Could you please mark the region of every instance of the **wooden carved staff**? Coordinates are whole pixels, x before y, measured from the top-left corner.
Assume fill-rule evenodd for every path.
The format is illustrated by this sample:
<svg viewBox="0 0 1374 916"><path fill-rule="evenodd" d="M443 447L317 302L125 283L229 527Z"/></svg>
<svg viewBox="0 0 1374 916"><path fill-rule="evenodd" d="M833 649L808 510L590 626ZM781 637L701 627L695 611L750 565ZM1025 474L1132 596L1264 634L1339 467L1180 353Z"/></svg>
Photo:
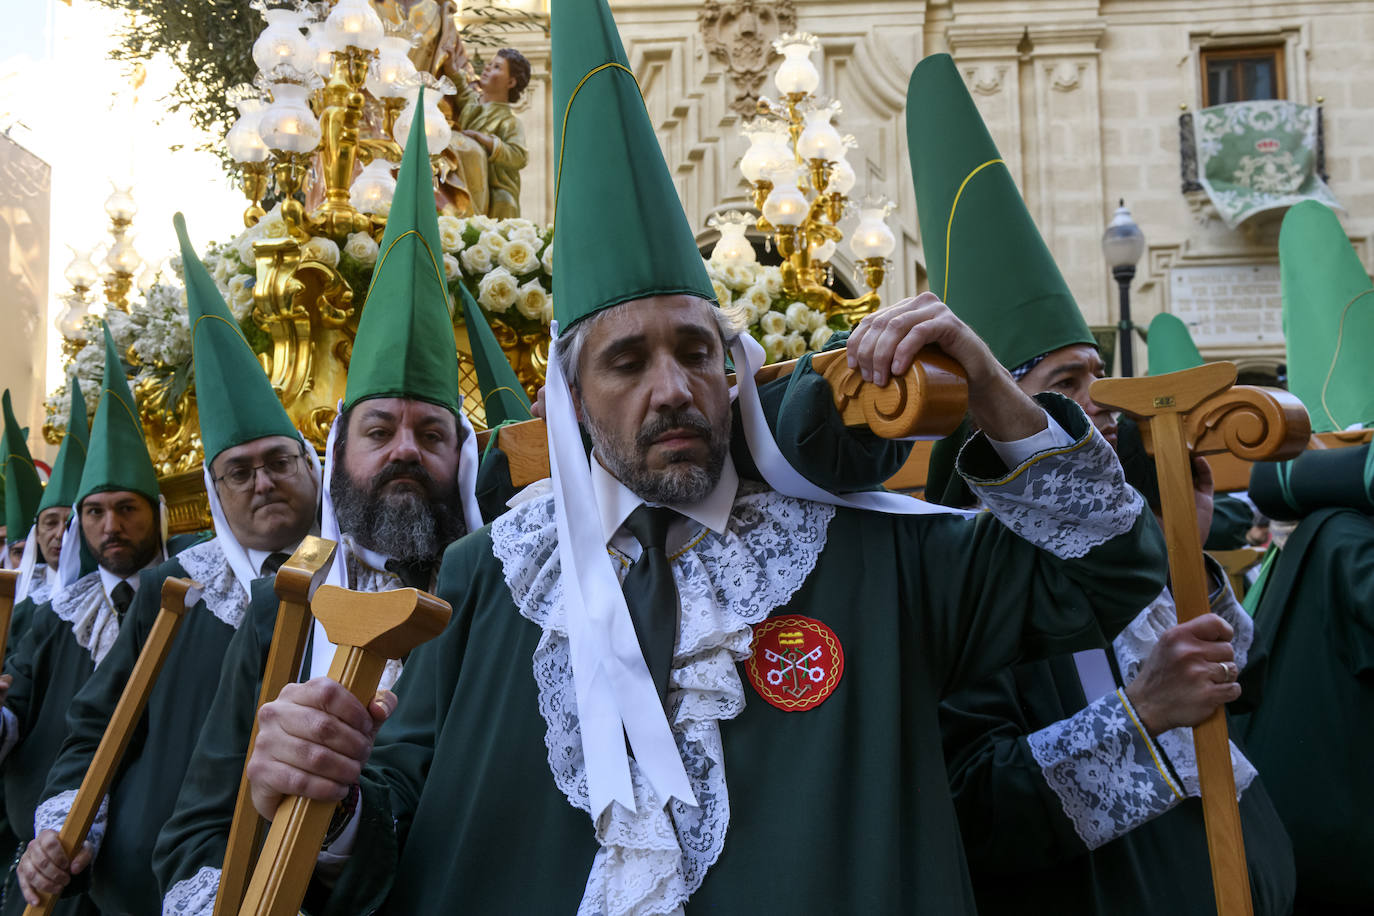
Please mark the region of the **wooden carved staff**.
<svg viewBox="0 0 1374 916"><path fill-rule="evenodd" d="M0 664L2 664L7 650L8 633L13 611L20 573L14 570L0 570Z"/></svg>
<svg viewBox="0 0 1374 916"><path fill-rule="evenodd" d="M259 696L258 707L275 699L285 685L293 680L300 670L312 620L310 599L326 577L338 547L333 541L308 535L276 574L274 588L280 602ZM241 777L214 909L215 916L236 913L243 896L261 836L262 820L253 806L245 768ZM258 727L254 721L245 758L251 757Z"/></svg>
<svg viewBox="0 0 1374 916"><path fill-rule="evenodd" d="M448 603L412 588L373 593L361 593L327 585L320 587L311 606L337 649L328 676L349 690L360 701L366 704L374 697L387 660L403 657L417 646L441 633L452 612ZM239 912L239 916L294 916L298 913L336 806L334 802L287 796L279 805Z"/></svg>
<svg viewBox="0 0 1374 916"><path fill-rule="evenodd" d="M170 577L164 581L161 592L161 608L95 752L59 834L61 844L68 857L74 856L84 842L94 822L102 799L106 796L134 730L140 718L187 609L200 600L201 585L188 579ZM46 916L53 911L60 895L40 895L41 904L25 906L24 916Z"/></svg>
<svg viewBox="0 0 1374 916"><path fill-rule="evenodd" d="M848 428L866 427L881 438L896 439L916 436L940 439L957 429L967 411L967 378L961 366L935 347L920 350L912 367L901 376L893 376L883 388L864 381L858 370L848 368L845 350L839 349L813 355L812 368L823 376L832 389L834 404ZM512 485L520 487L549 476L545 422L537 418L500 429L499 444L508 457ZM754 376L759 385L793 372L798 360L762 366ZM478 433L479 447L485 447L489 432Z"/></svg>
<svg viewBox="0 0 1374 916"><path fill-rule="evenodd" d="M1195 509L1191 456L1229 452L1249 461L1286 460L1302 453L1310 434L1310 420L1298 398L1280 390L1234 385L1236 374L1234 363L1219 362L1155 377L1098 380L1089 391L1095 403L1124 411L1139 422L1145 447L1152 452L1158 474L1170 573L1170 584L1180 623L1209 611L1208 586ZM1248 877L1224 710L1218 709L1194 731L1205 824L1218 916L1248 916L1252 912Z"/></svg>

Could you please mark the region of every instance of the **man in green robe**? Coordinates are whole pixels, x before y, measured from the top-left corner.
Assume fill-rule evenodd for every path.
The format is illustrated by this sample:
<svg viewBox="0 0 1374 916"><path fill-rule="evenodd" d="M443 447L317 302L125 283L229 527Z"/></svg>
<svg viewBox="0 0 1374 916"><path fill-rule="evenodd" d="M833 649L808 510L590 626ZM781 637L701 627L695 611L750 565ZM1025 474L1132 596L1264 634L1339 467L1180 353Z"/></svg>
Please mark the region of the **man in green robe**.
<svg viewBox="0 0 1374 916"><path fill-rule="evenodd" d="M106 327L102 396L90 435L89 451L75 499L76 519L62 548L61 583L49 602L34 609L32 619L6 663L6 672L12 679L0 718L0 741L6 811L21 846L31 839L46 776L66 735L66 713L76 693L110 652L139 585L139 572L166 557L159 524L160 494L122 364ZM6 878L0 913L20 913L25 905L13 867ZM58 912L83 912L93 907L83 896L59 904ZM80 576L82 552L94 558L95 569Z"/></svg>
<svg viewBox="0 0 1374 916"><path fill-rule="evenodd" d="M37 816L41 828L19 866L21 885L43 893L56 893L95 856L85 892L105 913L154 913L161 909L161 894L151 869L152 846L176 799L194 743L219 683L218 670L228 643L245 615L253 579L271 575L317 525L320 485L319 460L291 422L231 314L188 240L180 213L175 218L185 272L205 464L205 482L216 534L144 574L126 624L103 662L74 699L68 717L69 734L47 778ZM162 583L169 577L187 577L202 584L201 598L185 615L105 803L85 853L69 861L56 837L159 612Z"/></svg>
<svg viewBox="0 0 1374 916"><path fill-rule="evenodd" d="M948 697L940 710L951 784L980 913L1141 913L1206 911L1212 898L1191 737L1185 729L1240 692L1235 682L1250 638L1250 625L1222 578L1210 614L1180 627L1167 589L1156 597L1107 648L1093 647L1009 667ZM950 252L931 251L932 283L948 291L952 308L986 339L1026 394L1057 390L1078 402L1119 449L1129 480L1138 466L1147 500L1158 510L1158 487L1134 426L1092 403L1088 390L1105 369L1081 313L1019 195L953 63L943 55L924 60L912 77L908 109L938 113L945 130L938 135L912 130L909 144L924 238L948 238ZM1272 809L1253 782L1254 770L1241 760L1236 767L1249 840L1259 847L1251 860L1262 892L1258 912L1285 913L1292 897L1291 860ZM989 273L967 253L976 247L1016 253L1016 269ZM1208 478L1201 482L1197 509L1204 532L1210 524L1212 496ZM1152 335L1151 368L1167 362ZM934 490L948 496L958 491L935 480Z"/></svg>
<svg viewBox="0 0 1374 916"><path fill-rule="evenodd" d="M559 336L550 365L548 407L553 488L449 548L438 588L455 612L443 635L413 652L396 692L366 709L325 678L293 686L260 712L261 737L249 768L257 809L270 813L290 785L343 803L319 866L325 912L449 913L458 901L475 912L972 912L972 903L939 746L936 711L939 696L1016 658L1100 644L1157 592L1163 581L1161 537L1106 444L1071 401L1022 396L979 339L931 295L866 318L847 343L852 364L877 385L907 368L921 344L937 343L968 370L971 408L984 430L961 457L961 468L995 511L974 520L942 514L885 515L862 506L936 512L909 498L840 499L792 481L757 411L756 351L710 303L712 292L605 3L573 0L556 6L552 26L563 190L557 214ZM724 368L726 345L739 372L741 409L752 454L770 485L744 483L727 455L731 416ZM574 411L594 443L594 461L583 453Z"/></svg>
<svg viewBox="0 0 1374 916"><path fill-rule="evenodd" d="M441 261L438 229L421 118L414 121L381 249L387 253L375 273L354 345L343 408L332 429L326 456L322 536L340 544L329 581L357 590L380 591L408 586L430 590L442 551L451 541L481 526L475 434L462 412L457 359ZM220 684L190 756L175 805L165 809L152 859L165 910L182 914L212 911L235 799L279 602L268 581L260 582L216 672ZM488 383L518 390L519 384L487 327L485 335L474 325L470 330ZM316 623L303 667L306 673L327 670L335 649ZM504 511L500 475L488 476L480 493ZM401 670L400 663L390 665L383 681L389 687ZM468 322L484 320L475 309Z"/></svg>
<svg viewBox="0 0 1374 916"><path fill-rule="evenodd" d="M1297 914L1367 914L1374 903L1374 869L1370 868L1374 839L1374 790L1368 776L1374 708L1374 468L1370 446L1308 451L1288 464L1255 464L1249 490L1260 511L1274 520L1299 522L1271 564L1255 612L1255 641L1245 688L1256 704L1239 729L1251 757L1259 767L1293 843L1297 872ZM1335 214L1321 204L1305 202L1290 208L1281 227L1279 249L1291 390L1306 403L1315 429L1337 429L1374 422L1369 351L1374 335L1368 307L1374 303L1374 285Z"/></svg>

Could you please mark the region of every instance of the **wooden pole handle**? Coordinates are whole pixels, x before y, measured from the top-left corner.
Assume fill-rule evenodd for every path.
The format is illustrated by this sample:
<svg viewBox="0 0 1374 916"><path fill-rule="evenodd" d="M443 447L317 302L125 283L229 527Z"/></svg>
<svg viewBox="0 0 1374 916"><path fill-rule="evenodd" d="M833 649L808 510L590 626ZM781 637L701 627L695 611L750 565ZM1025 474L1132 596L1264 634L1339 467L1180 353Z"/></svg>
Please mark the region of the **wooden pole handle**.
<svg viewBox="0 0 1374 916"><path fill-rule="evenodd" d="M18 571L12 570L0 570L0 666L3 662L7 648L8 630L11 622L20 575Z"/></svg>
<svg viewBox="0 0 1374 916"><path fill-rule="evenodd" d="M187 608L200 600L201 585L188 579L168 578L162 583L161 608L94 754L59 834L59 839L67 856L74 856L84 842L94 822L102 799L106 796L133 732L142 714ZM26 906L24 916L46 916L53 911L59 895L40 895L41 904Z"/></svg>
<svg viewBox="0 0 1374 916"><path fill-rule="evenodd" d="M404 657L416 646L438 635L447 623L452 610L446 602L412 588L376 593L360 593L326 585L319 589L312 604L331 641L339 646L328 674L365 705L375 694L387 660ZM295 916L303 900L336 803L289 796L280 803L241 905L238 916Z"/></svg>
<svg viewBox="0 0 1374 916"><path fill-rule="evenodd" d="M941 438L956 430L967 411L967 377L960 365L937 348L928 346L918 353L911 369L880 388L864 381L861 375L847 366L846 350L841 349L815 354L812 358L812 369L823 376L832 389L834 405L849 428L867 427L880 437L891 439L914 437ZM520 487L549 476L546 429L542 418L502 427L498 442L508 458L512 485ZM796 368L798 360L762 366L754 378L760 384L788 375ZM485 430L478 433L478 448L484 448L492 433Z"/></svg>
<svg viewBox="0 0 1374 916"><path fill-rule="evenodd" d="M310 600L327 575L337 550L336 542L308 535L275 575L274 588L280 602L258 700L258 707L275 699L282 688L300 672L311 623ZM246 768L241 775L213 916L226 916L236 913L243 897L261 837L263 821L253 806ZM244 761L250 758L256 741L257 727L255 716Z"/></svg>
<svg viewBox="0 0 1374 916"><path fill-rule="evenodd" d="M1310 422L1300 402L1285 392L1233 385L1237 375L1234 363L1220 362L1159 376L1134 379L1103 379L1094 383L1089 394L1100 405L1125 411L1140 422L1143 441L1153 454L1158 475L1172 590L1180 623L1209 611L1208 588L1195 507L1191 457L1197 455L1228 453L1250 460L1283 460L1300 454L1310 434ZM1219 708L1193 731L1216 905L1219 916L1248 916L1253 911L1224 710Z"/></svg>

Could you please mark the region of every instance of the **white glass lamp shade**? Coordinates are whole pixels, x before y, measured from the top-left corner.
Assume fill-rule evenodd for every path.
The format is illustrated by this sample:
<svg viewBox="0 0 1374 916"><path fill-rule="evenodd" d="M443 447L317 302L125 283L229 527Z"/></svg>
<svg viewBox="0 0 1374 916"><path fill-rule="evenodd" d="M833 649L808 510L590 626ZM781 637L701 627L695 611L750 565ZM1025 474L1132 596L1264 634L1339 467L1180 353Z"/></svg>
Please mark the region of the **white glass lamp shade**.
<svg viewBox="0 0 1374 916"><path fill-rule="evenodd" d="M776 42L775 46L785 58L774 75L774 83L778 90L785 95L798 94L808 94L814 92L819 85L820 75L809 57L819 44L813 36L803 34L795 36L785 36Z"/></svg>
<svg viewBox="0 0 1374 916"><path fill-rule="evenodd" d="M104 207L107 214L111 219L126 222L132 221L138 210L137 204L132 196L129 188L121 188L116 186L114 190L105 202Z"/></svg>
<svg viewBox="0 0 1374 916"><path fill-rule="evenodd" d="M405 95L417 76L417 70L409 56L410 44L406 39L398 37L384 37L381 41L379 56L372 64L365 85L366 90L376 98L399 98Z"/></svg>
<svg viewBox="0 0 1374 916"><path fill-rule="evenodd" d="M332 74L334 50L324 31L324 24L318 22L310 24L307 28L308 41L310 45L313 62L313 69L323 80L328 80Z"/></svg>
<svg viewBox="0 0 1374 916"><path fill-rule="evenodd" d="M262 115L267 106L261 99L246 99L236 103L240 114L226 136L226 144L233 160L240 164L266 161L270 153L260 134L259 126Z"/></svg>
<svg viewBox="0 0 1374 916"><path fill-rule="evenodd" d="M841 155L832 168L830 178L825 190L829 193L837 193L841 195L848 195L856 182L856 175L854 169L845 156Z"/></svg>
<svg viewBox="0 0 1374 916"><path fill-rule="evenodd" d="M819 244L814 244L809 245L809 253L812 261L818 263L828 263L832 258L836 250L836 244L833 240L827 239Z"/></svg>
<svg viewBox="0 0 1374 916"><path fill-rule="evenodd" d="M252 49L252 58L261 71L266 72L279 65L287 64L301 71L308 71L314 66L315 54L309 41L301 31L305 24L305 14L289 9L274 9L263 12L267 25L257 38Z"/></svg>
<svg viewBox="0 0 1374 916"><path fill-rule="evenodd" d="M895 248L896 241L892 232L885 223L887 206L861 208L860 221L852 233L850 243L851 250L857 259L887 258Z"/></svg>
<svg viewBox="0 0 1374 916"><path fill-rule="evenodd" d="M833 108L820 108L806 114L804 128L798 140L797 152L804 160L817 160L836 161L844 157L844 143L839 133L831 123L831 119L835 112Z"/></svg>
<svg viewBox="0 0 1374 916"><path fill-rule="evenodd" d="M388 211L395 192L396 182L391 173L392 163L378 157L364 167L353 183L350 190L350 203L359 212L367 214L380 214Z"/></svg>
<svg viewBox="0 0 1374 916"><path fill-rule="evenodd" d="M751 141L751 145L740 163L741 170L747 179L752 183L769 178L769 172L781 168L785 168L795 162L788 144L788 137L785 126L772 122L757 123L744 131Z"/></svg>
<svg viewBox="0 0 1374 916"><path fill-rule="evenodd" d="M763 206L763 214L766 220L775 226L800 226L805 219L808 209L807 200L798 188L795 169L779 169L770 173L773 185Z"/></svg>
<svg viewBox="0 0 1374 916"><path fill-rule="evenodd" d="M1123 200L1108 225L1102 238L1102 248L1108 264L1111 268L1126 267L1135 267L1145 250L1145 238L1143 233L1133 220Z"/></svg>
<svg viewBox="0 0 1374 916"><path fill-rule="evenodd" d="M432 156L447 148L452 135L452 129L438 106L442 97L440 91L429 90L425 91L424 109L424 125L427 147ZM418 88L412 88L410 101L397 119L393 133L394 140L404 148L415 112L418 95Z"/></svg>
<svg viewBox="0 0 1374 916"><path fill-rule="evenodd" d="M75 294L70 294L62 298L66 303L66 307L60 312L55 324L62 335L68 339L77 340L85 339L86 335L83 325L85 320L90 315L88 305L83 298Z"/></svg>
<svg viewBox="0 0 1374 916"><path fill-rule="evenodd" d="M712 252L711 261L724 264L751 264L756 262L756 254L745 234L747 226L753 221L745 215L733 212L717 220L715 224L721 234Z"/></svg>
<svg viewBox="0 0 1374 916"><path fill-rule="evenodd" d="M142 260L135 249L131 239L123 236L111 248L105 259L105 263L113 272L128 275L134 274L142 264Z"/></svg>
<svg viewBox="0 0 1374 916"><path fill-rule="evenodd" d="M311 111L308 102L308 90L304 86L287 82L271 83L273 102L262 112L259 128L261 139L270 149L298 153L310 152L318 145L321 135L320 124Z"/></svg>
<svg viewBox="0 0 1374 916"><path fill-rule="evenodd" d="M145 297L157 281L158 273L156 266L147 262L144 266L137 279L136 284L139 290Z"/></svg>
<svg viewBox="0 0 1374 916"><path fill-rule="evenodd" d="M336 51L350 46L367 51L377 51L384 36L383 22L367 0L340 0L330 12L324 23L325 38Z"/></svg>
<svg viewBox="0 0 1374 916"><path fill-rule="evenodd" d="M74 287L89 289L95 285L100 279L100 272L92 260L93 251L87 251L71 248L74 257L64 272L64 278Z"/></svg>

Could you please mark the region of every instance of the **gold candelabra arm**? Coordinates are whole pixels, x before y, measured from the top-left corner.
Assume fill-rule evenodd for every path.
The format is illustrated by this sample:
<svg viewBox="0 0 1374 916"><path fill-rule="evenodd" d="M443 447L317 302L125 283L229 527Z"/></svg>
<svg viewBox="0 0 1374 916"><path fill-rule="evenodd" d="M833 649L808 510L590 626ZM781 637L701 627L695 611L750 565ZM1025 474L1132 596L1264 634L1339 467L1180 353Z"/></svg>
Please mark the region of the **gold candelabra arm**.
<svg viewBox="0 0 1374 916"><path fill-rule="evenodd" d="M246 228L253 228L266 214L260 203L265 195L270 167L266 160L259 162L244 163L240 165L242 188L251 205L244 211L243 220Z"/></svg>
<svg viewBox="0 0 1374 916"><path fill-rule="evenodd" d="M309 240L303 204L294 196L301 190L308 167L311 154L273 150L273 171L281 198L281 213L293 239L302 242ZM262 273L259 266L259 279Z"/></svg>
<svg viewBox="0 0 1374 916"><path fill-rule="evenodd" d="M390 138L379 137L377 138L363 138L359 140L357 154L358 158L364 165L369 164L379 158L392 162L398 162L404 153L399 144Z"/></svg>
<svg viewBox="0 0 1374 916"><path fill-rule="evenodd" d="M335 53L332 74L324 93L325 109L320 120L322 134L321 149L326 190L324 202L309 216L309 228L337 238L367 228L370 222L351 205L349 191L359 147L359 127L362 117L364 99L361 93L372 52L350 46Z"/></svg>

